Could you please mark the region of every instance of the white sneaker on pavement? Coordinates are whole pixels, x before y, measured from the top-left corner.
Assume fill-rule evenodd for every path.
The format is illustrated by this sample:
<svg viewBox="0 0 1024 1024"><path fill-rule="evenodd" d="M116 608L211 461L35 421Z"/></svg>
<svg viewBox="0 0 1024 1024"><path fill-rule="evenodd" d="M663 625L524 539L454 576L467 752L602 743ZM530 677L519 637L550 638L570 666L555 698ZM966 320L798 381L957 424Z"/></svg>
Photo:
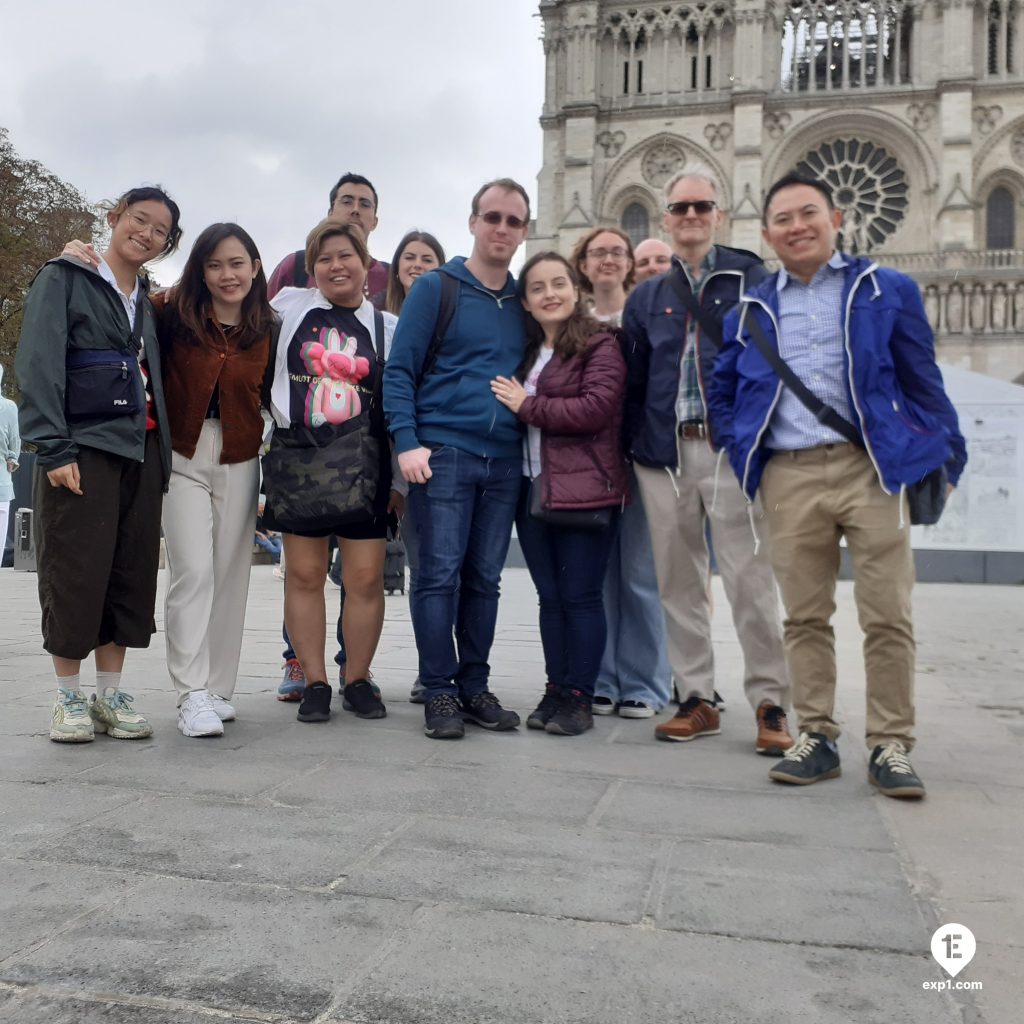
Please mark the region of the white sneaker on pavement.
<svg viewBox="0 0 1024 1024"><path fill-rule="evenodd" d="M233 705L225 698L215 693L210 694L212 700L214 711L222 722L227 722L234 721L236 717L236 711Z"/></svg>
<svg viewBox="0 0 1024 1024"><path fill-rule="evenodd" d="M224 732L223 724L217 712L210 694L204 689L189 694L179 708L178 728L185 736L194 737L221 736Z"/></svg>
<svg viewBox="0 0 1024 1024"><path fill-rule="evenodd" d="M49 737L51 741L77 743L94 741L95 731L92 719L88 711L84 695L78 690L58 688L57 697L52 709Z"/></svg>

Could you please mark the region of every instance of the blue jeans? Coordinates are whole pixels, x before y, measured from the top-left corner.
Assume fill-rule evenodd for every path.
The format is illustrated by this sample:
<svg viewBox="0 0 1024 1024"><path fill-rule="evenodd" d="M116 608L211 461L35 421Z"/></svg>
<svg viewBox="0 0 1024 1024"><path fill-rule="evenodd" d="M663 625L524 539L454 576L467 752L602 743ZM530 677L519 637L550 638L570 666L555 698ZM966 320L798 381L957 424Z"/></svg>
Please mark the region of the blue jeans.
<svg viewBox="0 0 1024 1024"><path fill-rule="evenodd" d="M488 658L495 631L501 574L508 549L518 496L521 463L519 458L484 459L449 446L438 446L430 456L431 477L425 485L411 485L408 502L418 541L418 573L409 599L419 658L419 676L429 699L445 693L466 697L487 689L489 670Z"/></svg>
<svg viewBox="0 0 1024 1024"><path fill-rule="evenodd" d="M606 646L595 689L596 695L618 702L624 700L638 701L659 710L667 704L671 696L672 677L667 655L665 624L657 583L652 549L645 512L636 482L631 479L632 503L625 507L610 555L604 586L604 601L608 632Z"/></svg>
<svg viewBox="0 0 1024 1024"><path fill-rule="evenodd" d="M601 593L609 556L617 528L617 522L606 530L577 530L551 525L529 515L530 479L523 477L516 519L517 535L539 598L539 623L548 681L593 696L595 683L606 642L606 622Z"/></svg>

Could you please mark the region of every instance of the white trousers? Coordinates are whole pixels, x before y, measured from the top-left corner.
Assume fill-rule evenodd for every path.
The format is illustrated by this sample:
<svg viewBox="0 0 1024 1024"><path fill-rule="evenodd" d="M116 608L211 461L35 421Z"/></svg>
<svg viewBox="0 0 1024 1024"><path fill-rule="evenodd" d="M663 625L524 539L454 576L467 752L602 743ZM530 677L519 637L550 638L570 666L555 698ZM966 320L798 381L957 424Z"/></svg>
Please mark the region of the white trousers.
<svg viewBox="0 0 1024 1024"><path fill-rule="evenodd" d="M0 501L0 559L1 561L6 544L9 521L9 511L11 502L8 500Z"/></svg>
<svg viewBox="0 0 1024 1024"><path fill-rule="evenodd" d="M230 700L236 684L241 649L254 537L259 468L258 459L227 465L221 464L222 430L219 420L205 420L196 450L191 460L173 452L169 493L164 497L162 521L166 550L168 577L165 611L165 626L168 670L177 693L179 706L190 692L204 689Z"/></svg>

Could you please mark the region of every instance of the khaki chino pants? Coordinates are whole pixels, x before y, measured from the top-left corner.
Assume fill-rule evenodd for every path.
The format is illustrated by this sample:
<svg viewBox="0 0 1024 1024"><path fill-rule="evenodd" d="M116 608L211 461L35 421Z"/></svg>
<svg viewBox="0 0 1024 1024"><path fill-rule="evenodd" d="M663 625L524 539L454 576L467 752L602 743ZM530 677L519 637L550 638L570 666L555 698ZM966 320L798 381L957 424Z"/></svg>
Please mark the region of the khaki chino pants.
<svg viewBox="0 0 1024 1024"><path fill-rule="evenodd" d="M836 677L835 643L831 620L835 610L835 591L840 562L840 538L845 536L853 564L855 604L863 633L867 699L866 739L869 749L894 739L913 747L915 642L913 636L911 598L914 576L908 516L901 517L900 496L883 492L868 454L852 444L831 444L798 451L774 453L766 468L759 488L770 536L771 557L785 607L784 635L799 729L837 738L841 730L834 717Z"/></svg>

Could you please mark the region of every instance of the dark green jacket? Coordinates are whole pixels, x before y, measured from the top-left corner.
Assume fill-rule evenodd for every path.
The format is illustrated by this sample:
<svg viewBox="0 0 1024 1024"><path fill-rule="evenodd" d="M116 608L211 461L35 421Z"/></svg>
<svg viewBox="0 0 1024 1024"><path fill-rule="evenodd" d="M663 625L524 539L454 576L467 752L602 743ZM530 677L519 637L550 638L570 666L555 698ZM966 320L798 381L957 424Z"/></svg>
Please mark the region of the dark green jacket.
<svg viewBox="0 0 1024 1024"><path fill-rule="evenodd" d="M66 355L69 349L96 350L129 349L132 331L124 305L112 286L91 266L72 258L62 257L45 265L35 277L27 296L15 366L22 399L19 418L23 442L35 449L38 466L47 471L75 462L80 447L96 448L135 461L143 461L146 441L145 410L133 415L69 423L65 415ZM138 297L143 317L142 335L159 442L165 490L170 473L170 439L162 383L160 349L153 312L143 280Z"/></svg>

